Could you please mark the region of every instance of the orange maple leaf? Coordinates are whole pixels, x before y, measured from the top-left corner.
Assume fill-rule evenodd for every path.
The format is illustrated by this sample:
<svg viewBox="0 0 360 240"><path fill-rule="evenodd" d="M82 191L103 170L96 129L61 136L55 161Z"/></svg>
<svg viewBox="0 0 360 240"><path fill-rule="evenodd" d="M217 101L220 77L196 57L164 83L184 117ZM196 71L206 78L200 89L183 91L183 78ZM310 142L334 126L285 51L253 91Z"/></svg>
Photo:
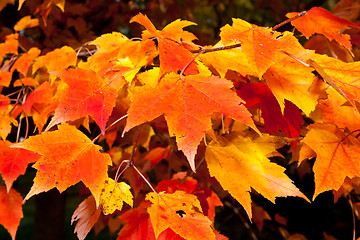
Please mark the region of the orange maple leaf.
<svg viewBox="0 0 360 240"><path fill-rule="evenodd" d="M147 121L150 121L163 114L167 122L170 135L176 137L178 148L183 151L188 160L192 170L195 171L195 163L194 159L197 151L197 147L204 135L212 127L210 118L213 112L220 112L253 128L256 129L250 114L243 104L243 102L230 88L234 85L230 81L217 77L213 77L198 75L193 75L181 78L178 74L167 74L157 86L143 86L136 89L131 105L128 111L129 116L124 131L128 131L132 128Z"/></svg>
<svg viewBox="0 0 360 240"><path fill-rule="evenodd" d="M70 66L76 66L77 56L75 50L68 46L63 46L62 48L53 50L53 51L47 53L46 55L38 57L35 60L32 71L33 71L33 74L40 68L45 66L47 68L48 72L52 72L68 68ZM52 80L53 82L56 78L56 76L52 75L50 75L51 82ZM56 61L53 60L56 59Z"/></svg>
<svg viewBox="0 0 360 240"><path fill-rule="evenodd" d="M39 25L39 20L35 18L36 19L31 19L31 16L29 15L22 18L15 24L14 29L16 31L20 31L24 29L29 28L35 27Z"/></svg>
<svg viewBox="0 0 360 240"><path fill-rule="evenodd" d="M39 193L47 191L55 187L61 192L81 181L89 188L95 199L98 206L103 182L107 179L107 175L108 165L112 164L109 154L99 152L101 147L92 143L88 137L71 125L62 124L58 126L58 130L51 132L44 132L39 135L32 136L21 143L11 145L14 147L23 148L41 155L41 158L32 166L38 170L34 179L34 183L30 191L25 198L25 200Z"/></svg>
<svg viewBox="0 0 360 240"><path fill-rule="evenodd" d="M346 20L333 15L332 13L320 7L314 7L308 11L307 11L305 15L290 22L294 26L307 38L316 33L322 34L330 40L334 39L345 47L349 50L351 50L350 36L346 34L341 33L341 30L350 28L349 26L357 28L360 28L359 26ZM287 13L286 17L290 18L294 17L300 13L297 12Z"/></svg>
<svg viewBox="0 0 360 240"><path fill-rule="evenodd" d="M152 37L156 37L158 39L159 45L160 71L161 75L173 71L181 70L189 63L191 64L185 69L184 74L191 75L199 73L196 62L192 61L194 56L187 48L189 46L183 44L182 41L190 42L197 38L191 33L183 30L183 28L192 25L196 24L188 21L177 20L171 23L164 27L163 31L156 30L155 26L151 22L146 15L140 13L133 17L130 22L136 22L142 25L147 29L142 35L143 39L147 39Z"/></svg>
<svg viewBox="0 0 360 240"><path fill-rule="evenodd" d="M340 128L347 128L351 131L354 131L360 129L360 114L357 109L350 105L346 105L347 102L345 98L339 94L331 87L327 89L328 99L321 99L318 104L317 108L321 109L321 113L323 121L332 123L336 124Z"/></svg>
<svg viewBox="0 0 360 240"><path fill-rule="evenodd" d="M22 204L23 199L22 198L20 194L16 190L12 189L10 189L9 194L4 186L0 186L0 224L1 224L7 229L11 236L13 240L15 240L16 232L18 227L20 223L21 218L23 217Z"/></svg>
<svg viewBox="0 0 360 240"><path fill-rule="evenodd" d="M281 138L272 136L265 134L261 137L251 135L247 136L237 132L231 134L216 141L212 141L208 146L206 150L205 157L209 169L210 175L216 178L224 189L226 190L243 206L250 218L252 218L250 190L252 188L274 203L276 197L298 196L307 199L296 187L284 172L286 169L272 162L265 156L274 152L276 148L281 146Z"/></svg>
<svg viewBox="0 0 360 240"><path fill-rule="evenodd" d="M0 44L0 59L3 59L4 55L10 53L17 54L18 52L18 45L19 47L18 39L19 35L17 32L16 34L12 34L5 36L5 42ZM2 60L1 61L2 63Z"/></svg>
<svg viewBox="0 0 360 240"><path fill-rule="evenodd" d="M41 50L35 47L33 47L26 53L22 55L18 58L14 64L11 69L11 73L12 72L16 69L19 72L24 76L26 77L27 75L28 70L33 60L40 54Z"/></svg>
<svg viewBox="0 0 360 240"><path fill-rule="evenodd" d="M0 94L0 139L1 137L4 141L7 137L9 133L10 135L11 129L11 124L17 124L17 121L11 117L10 113L12 109L12 106L10 105L10 101L9 97L5 96Z"/></svg>
<svg viewBox="0 0 360 240"><path fill-rule="evenodd" d="M195 196L191 194L188 194L182 191L176 191L175 193L169 194L162 192L158 195L153 192L147 194L146 199L147 200L151 201L152 205L147 209L154 229L156 238L164 231L168 228L170 228L176 233L185 239L189 240L206 239L215 239L215 234L210 226L211 222L207 217L202 214L202 210L199 202ZM184 213L179 215L178 212Z"/></svg>
<svg viewBox="0 0 360 240"><path fill-rule="evenodd" d="M346 177L352 178L360 175L360 169L359 165L360 161L360 140L348 135L346 139L344 135L334 124L313 124L308 127L310 130L302 141L315 152L317 157L313 169L315 177L315 190L313 198L315 199L319 194L328 190L338 190L343 183Z"/></svg>
<svg viewBox="0 0 360 240"><path fill-rule="evenodd" d="M59 100L59 104L52 119L47 128L48 129L61 122L71 121L90 115L100 127L102 134L105 134L105 127L116 101L117 95L117 91L106 83L91 70L78 68L74 69L64 70L52 73L65 82L67 86L58 94Z"/></svg>

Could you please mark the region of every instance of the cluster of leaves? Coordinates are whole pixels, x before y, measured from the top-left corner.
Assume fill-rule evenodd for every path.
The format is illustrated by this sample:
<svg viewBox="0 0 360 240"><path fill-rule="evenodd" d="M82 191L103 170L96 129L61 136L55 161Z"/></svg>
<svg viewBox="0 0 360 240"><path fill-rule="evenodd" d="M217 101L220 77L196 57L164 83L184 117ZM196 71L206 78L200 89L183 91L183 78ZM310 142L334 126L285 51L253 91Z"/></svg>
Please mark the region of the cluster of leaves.
<svg viewBox="0 0 360 240"><path fill-rule="evenodd" d="M295 196L310 201L284 172L285 168L271 161L271 157L282 157L276 150L285 146L292 158L291 162L306 163L305 159L316 158L313 168L315 186L314 199L323 192L332 190L336 198L348 193L358 184L360 153L359 128L360 65L357 61L359 26L353 22L358 17L360 6L357 2L339 1L332 13L322 8L315 7L306 12L287 13L290 22L304 37L311 38L303 47L293 32L276 32L280 25L270 28L256 26L238 18L220 29L220 41L211 47L196 44L197 36L183 29L196 24L185 20L175 20L160 30L141 12L129 21L144 26L140 38L131 39L118 32L103 34L77 49L67 46L44 51L29 42L24 46L27 31L50 23L47 18L51 8L57 7L64 11L65 1L46 0L33 11L41 14L41 20L27 15L15 24L13 33L6 35L0 46L1 67L0 76L0 172L6 186L0 188L1 207L0 224L6 227L14 240L22 214L22 204L31 197L54 188L62 192L81 181L88 188L90 196L81 203L73 214L72 221L77 221L75 229L79 239L84 239L96 222L105 215L110 215L123 225L118 234L118 239L162 239L227 239L214 229L215 207L221 206L225 190L242 205L250 219L261 225L260 214L252 202L251 194L259 194L274 203L277 197ZM24 199L12 186L18 177L26 172L29 163L37 170L33 185ZM29 133L29 121L36 126L36 131ZM19 10L28 2L19 0ZM11 132L16 132L16 139L10 139ZM21 124L26 124L26 130L21 132Z"/></svg>

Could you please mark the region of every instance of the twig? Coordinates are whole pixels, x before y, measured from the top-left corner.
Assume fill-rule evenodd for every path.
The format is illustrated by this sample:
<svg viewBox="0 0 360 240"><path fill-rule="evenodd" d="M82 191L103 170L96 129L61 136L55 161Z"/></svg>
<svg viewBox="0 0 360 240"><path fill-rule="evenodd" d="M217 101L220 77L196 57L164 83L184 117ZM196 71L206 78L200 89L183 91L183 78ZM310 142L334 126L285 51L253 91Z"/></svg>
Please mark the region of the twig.
<svg viewBox="0 0 360 240"><path fill-rule="evenodd" d="M129 116L127 115L129 114L127 114L123 116L118 119L108 126L105 130L105 132L111 127L120 121ZM102 135L101 133L91 141L93 142L91 143L93 143Z"/></svg>
<svg viewBox="0 0 360 240"><path fill-rule="evenodd" d="M203 48L199 50L194 50L190 52L194 53L205 53L218 51L227 50L235 48L241 47L242 44L240 43L235 44L226 46L225 46L210 48Z"/></svg>
<svg viewBox="0 0 360 240"><path fill-rule="evenodd" d="M356 226L355 222L356 222L355 216L355 212L353 203L351 195L349 193L348 197L348 201L352 211L353 228L353 240L357 239L356 238Z"/></svg>
<svg viewBox="0 0 360 240"><path fill-rule="evenodd" d="M303 16L307 13L307 11L303 11L301 12L297 15L282 22L273 27L272 30L274 31L280 27L290 22L299 18Z"/></svg>

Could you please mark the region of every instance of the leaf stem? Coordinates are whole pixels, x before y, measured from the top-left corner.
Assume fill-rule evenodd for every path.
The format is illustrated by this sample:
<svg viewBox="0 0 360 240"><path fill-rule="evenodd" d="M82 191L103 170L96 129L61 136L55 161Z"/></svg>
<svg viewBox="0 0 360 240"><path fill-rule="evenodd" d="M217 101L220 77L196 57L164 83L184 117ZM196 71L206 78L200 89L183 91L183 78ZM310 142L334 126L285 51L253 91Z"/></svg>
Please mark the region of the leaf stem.
<svg viewBox="0 0 360 240"><path fill-rule="evenodd" d="M158 196L159 194L154 188L151 184L145 177L138 169L138 168L135 167L135 165L130 166L133 167L135 170L142 178L147 184L151 189L151 190L157 194Z"/></svg>
<svg viewBox="0 0 360 240"><path fill-rule="evenodd" d="M188 67L192 64L199 55L203 53L202 50L196 54L183 68L181 71L180 76L180 78L182 78L184 73Z"/></svg>
<svg viewBox="0 0 360 240"><path fill-rule="evenodd" d="M278 24L271 29L274 31L284 25L303 16L307 13L307 11L303 11L301 12L295 16L284 21Z"/></svg>
<svg viewBox="0 0 360 240"><path fill-rule="evenodd" d="M111 124L105 129L105 132L114 125L125 118L128 117L128 114L125 115L119 118ZM92 140L92 144L93 143L103 134L100 133L99 135Z"/></svg>
<svg viewBox="0 0 360 240"><path fill-rule="evenodd" d="M115 175L115 182L116 184L118 180L123 173L129 166L129 160L123 160L120 164L117 169L117 171ZM120 170L123 163L127 163L127 164L123 170L119 173Z"/></svg>

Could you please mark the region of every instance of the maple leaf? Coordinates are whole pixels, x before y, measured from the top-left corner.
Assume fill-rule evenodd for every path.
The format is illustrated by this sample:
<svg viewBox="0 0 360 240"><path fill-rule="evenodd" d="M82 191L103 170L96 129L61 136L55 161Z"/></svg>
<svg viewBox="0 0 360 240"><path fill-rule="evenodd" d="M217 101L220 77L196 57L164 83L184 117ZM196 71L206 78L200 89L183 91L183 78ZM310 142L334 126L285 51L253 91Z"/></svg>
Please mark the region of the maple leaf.
<svg viewBox="0 0 360 240"><path fill-rule="evenodd" d="M177 20L171 23L164 27L162 31L157 30L151 22L146 15L139 13L131 19L130 23L136 22L144 26L148 30L144 31L142 35L143 39L147 39L152 37L156 37L159 41L159 45L160 71L161 75L174 71L181 70L186 66L187 66L184 72L187 75L193 75L199 73L196 62L192 61L194 56L181 42L182 40L185 41L190 42L197 38L193 34L183 30L183 28L192 25L196 24L188 21Z"/></svg>
<svg viewBox="0 0 360 240"><path fill-rule="evenodd" d="M20 175L25 174L26 169L29 163L36 162L40 157L39 155L30 151L24 149L14 148L9 148L12 142L6 141L0 141L0 172L5 183L9 193L11 187L13 183Z"/></svg>
<svg viewBox="0 0 360 240"><path fill-rule="evenodd" d="M222 26L220 35L223 43L225 44L234 43L240 42L242 51L244 52L249 63L256 72L259 79L265 73L267 69L277 61L278 51L280 47L279 42L276 38L280 36L280 33L271 31L271 29L262 27L258 27L240 19L234 18L232 26L228 25Z"/></svg>
<svg viewBox="0 0 360 240"><path fill-rule="evenodd" d="M323 95L322 91L312 91L312 86L317 79L312 72L313 68L306 66L299 62L294 60L289 56L283 54L277 59L280 60L277 64L271 66L264 75L264 79L274 95L277 99L280 105L281 109L284 109L285 103L285 99L290 101L303 111L308 116L312 110L313 111L318 103L318 99Z"/></svg>
<svg viewBox="0 0 360 240"><path fill-rule="evenodd" d="M41 51L37 48L33 47L35 48L32 48L26 53L22 55L18 58L14 64L11 69L11 71L12 73L15 69L24 76L27 76L27 73L30 66L33 60L39 55Z"/></svg>
<svg viewBox="0 0 360 240"><path fill-rule="evenodd" d="M215 235L211 227L211 221L202 214L200 203L194 195L188 194L182 191L176 191L175 193L169 194L162 192L158 194L151 192L146 195L146 200L151 201L152 205L147 209L155 232L155 236L158 237L162 232L168 228L170 228L176 233L187 240L198 239L215 239ZM179 216L177 212L179 212L186 213Z"/></svg>
<svg viewBox="0 0 360 240"><path fill-rule="evenodd" d="M7 87L9 86L12 79L12 73L8 71L0 71L0 86L4 86Z"/></svg>
<svg viewBox="0 0 360 240"><path fill-rule="evenodd" d="M24 142L12 145L14 147L23 148L41 155L41 158L32 166L38 170L34 180L34 184L25 198L25 200L39 193L47 191L55 187L61 192L81 181L89 188L95 199L98 206L103 182L107 179L107 175L108 165L112 164L109 154L99 152L101 147L92 143L88 137L71 125L61 124L56 131L50 132L44 132L39 135L29 137Z"/></svg>
<svg viewBox="0 0 360 240"><path fill-rule="evenodd" d="M18 52L18 47L19 45L18 40L19 34L17 33L13 34L11 34L6 36L5 38L5 42L0 44L0 59L2 59L0 62L2 62L4 55L10 53L17 54Z"/></svg>
<svg viewBox="0 0 360 240"><path fill-rule="evenodd" d="M116 101L117 95L117 91L106 83L100 78L98 77L96 73L91 70L78 68L59 71L52 73L65 82L67 86L59 93L59 104L52 119L47 128L48 129L61 122L72 121L89 115L93 118L100 128L103 135L105 134L105 127Z"/></svg>
<svg viewBox="0 0 360 240"><path fill-rule="evenodd" d="M29 15L22 18L15 24L14 29L14 30L18 32L19 31L23 30L23 29L35 27L39 25L39 20L37 19L31 19L31 16Z"/></svg>
<svg viewBox="0 0 360 240"><path fill-rule="evenodd" d="M334 39L338 42L344 46L349 50L351 50L350 36L346 34L341 33L341 30L350 28L349 26L357 28L360 28L359 26L344 19L333 15L332 13L320 7L313 7L303 16L290 22L295 27L307 38L316 33L322 34L330 40ZM290 18L294 17L300 13L294 12L286 15L289 19Z"/></svg>
<svg viewBox="0 0 360 240"><path fill-rule="evenodd" d="M214 221L215 213L215 206L223 206L218 196L209 188L201 187L196 180L190 177L186 176L186 172L179 172L181 173L174 174L171 180L163 180L159 182L157 187L158 191L165 191L168 193L173 193L178 190L183 191L189 194L194 194L199 200L204 214L212 221Z"/></svg>
<svg viewBox="0 0 360 240"><path fill-rule="evenodd" d="M32 72L33 70L33 74L40 68L45 66L47 68L48 72L53 72L64 69L68 68L70 66L74 66L76 65L77 57L76 52L71 47L67 46L63 46L62 48L58 49L56 49L50 52L43 56L37 57L34 62ZM56 77L55 75L50 75L51 82L52 81L54 81ZM53 59L57 59L54 62Z"/></svg>
<svg viewBox="0 0 360 240"><path fill-rule="evenodd" d="M247 136L235 132L221 138L218 142L214 140L208 146L206 150L205 157L209 169L210 175L216 178L222 187L226 190L243 206L250 218L252 219L250 190L252 188L274 203L276 197L298 196L307 199L296 187L284 172L286 169L272 162L265 156L276 150L277 145L281 144L281 138L265 134L261 137Z"/></svg>
<svg viewBox="0 0 360 240"><path fill-rule="evenodd" d="M52 101L53 95L53 91L55 90L56 84L51 85L50 82L44 82L33 90L28 96L25 101L22 105L22 108L26 114L30 115L31 114L31 110L35 111L38 114L40 114L44 108L44 107L53 102Z"/></svg>
<svg viewBox="0 0 360 240"><path fill-rule="evenodd" d="M115 183L114 179L108 178L109 179L105 180L103 190L101 191L100 198L100 202L101 208L104 214L106 215L111 214L116 210L121 210L124 202L128 203L131 207L133 204L133 197L130 191L130 186L128 185L124 182Z"/></svg>
<svg viewBox="0 0 360 240"><path fill-rule="evenodd" d="M232 48L234 49L229 49L222 51L207 52L207 53L199 55L199 58L205 65L215 69L219 74L223 79L229 70L233 70L239 73L244 76L248 75L257 76L257 72L256 68L251 65L247 59L246 55L241 48ZM224 47L222 40L212 47ZM221 64L219 64L219 59L221 59Z"/></svg>
<svg viewBox="0 0 360 240"><path fill-rule="evenodd" d="M319 104L318 104L317 108L321 109L321 115L324 122L334 123L340 128L347 128L351 131L354 131L360 129L360 114L357 109L350 105L346 105L347 102L345 98L336 92L337 91L330 87L326 91L329 97L326 99L319 100Z"/></svg>
<svg viewBox="0 0 360 240"><path fill-rule="evenodd" d="M268 86L261 82L257 83L253 83L249 84L238 81L234 85L236 86L239 96L246 101L245 107L253 106L258 104L262 112L261 116L264 118L264 130L268 133L272 133L281 129L287 136L291 138L295 138L299 136L300 128L303 122L301 113L297 107L289 101L285 100L285 104L284 115L282 113L279 105L275 97L272 93Z"/></svg>
<svg viewBox="0 0 360 240"><path fill-rule="evenodd" d="M33 86L37 84L38 83L34 78L28 77L24 77L26 78L21 78L16 80L13 85L15 86L13 87L28 86Z"/></svg>
<svg viewBox="0 0 360 240"><path fill-rule="evenodd" d="M327 123L329 124L313 124L308 127L310 131L306 135L302 141L315 152L317 157L313 167L315 179L315 190L313 198L314 199L321 193L332 189L337 190L341 187L346 177L352 178L360 175L359 159L360 153L360 141L352 136L349 136L345 139L343 134L335 125Z"/></svg>
<svg viewBox="0 0 360 240"><path fill-rule="evenodd" d="M328 57L325 55L314 54L311 59L313 61L317 63L321 69L320 70L326 76L322 76L328 83L334 87L334 89L346 99L354 103L355 101L360 102L360 81L359 77L360 71L360 62L356 62L346 63L340 60Z"/></svg>
<svg viewBox="0 0 360 240"><path fill-rule="evenodd" d="M153 229L149 215L146 211L143 203L142 205L134 209L129 210L120 216L121 219L126 222L125 226L119 231L117 240L138 240L147 239L151 240L155 239L154 229Z"/></svg>
<svg viewBox="0 0 360 240"><path fill-rule="evenodd" d="M12 111L12 106L10 105L10 101L9 97L5 96L0 94L0 139L1 137L4 141L6 139L8 135L11 131L11 124L17 125L17 121L13 119L10 115L11 109Z"/></svg>
<svg viewBox="0 0 360 240"><path fill-rule="evenodd" d="M12 189L10 189L9 194L4 186L0 186L0 224L4 226L10 234L13 240L15 240L16 232L18 227L20 223L21 218L23 217L22 204L23 199L22 198L20 194L16 190Z"/></svg>
<svg viewBox="0 0 360 240"><path fill-rule="evenodd" d="M230 81L216 77L197 75L182 77L176 74L167 74L161 81L158 86L143 86L136 89L128 113L127 123L124 132L128 131L132 128L147 121L150 121L164 113L168 126L170 136L175 136L179 150L183 151L188 160L192 170L195 171L195 162L194 160L198 145L206 132L211 129L211 124L210 117L213 112L220 112L253 128L256 129L250 114L244 106L242 100L230 89L233 85Z"/></svg>
<svg viewBox="0 0 360 240"><path fill-rule="evenodd" d="M154 57L158 55L154 42L148 39L144 41L134 41L130 40L124 35L117 32L112 32L114 33L102 35L90 43L97 46L97 50L94 55L88 58L86 62L80 62L78 67L86 69L87 68L91 69L108 81L110 85L114 87L118 90L126 83L131 83L131 82L142 66L145 66L151 63Z"/></svg>
<svg viewBox="0 0 360 240"><path fill-rule="evenodd" d="M140 206L134 209L129 210L120 216L121 220L126 222L125 226L119 231L117 240L141 240L145 239L150 240L185 240L177 234L170 228L168 228L165 230L156 238L149 214L147 213L145 207L150 204L147 202L143 202Z"/></svg>
<svg viewBox="0 0 360 240"><path fill-rule="evenodd" d="M97 221L101 213L100 209L96 207L96 203L94 197L91 195L83 201L82 201L74 212L71 219L71 224L73 224L73 222L77 221L74 231L75 234L76 232L79 239L79 240L83 240L90 231L94 225Z"/></svg>

